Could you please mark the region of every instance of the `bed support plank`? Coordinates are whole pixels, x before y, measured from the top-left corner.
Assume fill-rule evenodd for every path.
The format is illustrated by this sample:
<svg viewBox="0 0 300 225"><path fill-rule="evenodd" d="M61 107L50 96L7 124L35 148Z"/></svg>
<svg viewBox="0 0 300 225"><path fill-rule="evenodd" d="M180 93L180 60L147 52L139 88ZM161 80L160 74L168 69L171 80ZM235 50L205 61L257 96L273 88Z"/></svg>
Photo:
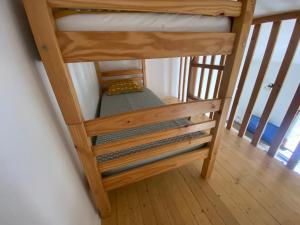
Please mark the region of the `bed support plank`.
<svg viewBox="0 0 300 225"><path fill-rule="evenodd" d="M183 1L177 0L166 0L162 1L152 0L48 0L49 5L54 8L68 8L89 9L112 10L148 12L171 13L196 14L214 16L222 15L236 17L240 15L241 11L241 2L237 1L219 0L187 0Z"/></svg>
<svg viewBox="0 0 300 225"><path fill-rule="evenodd" d="M62 53L65 62L98 61L112 60L133 59L161 58L182 56L231 54L235 37L235 33L214 33L192 32L97 32L57 32L57 37Z"/></svg>
<svg viewBox="0 0 300 225"><path fill-rule="evenodd" d="M115 70L103 72L101 73L102 77L112 77L117 76L134 75L141 75L143 74L143 70L141 69L131 69L127 70Z"/></svg>
<svg viewBox="0 0 300 225"><path fill-rule="evenodd" d="M152 108L140 110L135 111L127 113L123 113L118 115L101 118L98 118L93 120L85 121L85 126L88 136L94 136L103 134L110 133L122 130L141 126L149 124L160 123L160 122L174 120L180 118L185 118L190 116L194 116L202 113L213 112L220 110L220 104L221 100L217 99L212 100L198 101L168 105Z"/></svg>
<svg viewBox="0 0 300 225"><path fill-rule="evenodd" d="M142 135L140 135L130 138L103 144L100 144L93 147L93 151L96 156L102 155L114 152L119 150L141 145L152 142L158 141L160 140L169 138L186 134L194 132L207 130L213 128L215 125L215 121L205 121L207 122L203 122L186 126L183 126L169 129L158 132Z"/></svg>
<svg viewBox="0 0 300 225"><path fill-rule="evenodd" d="M126 172L121 173L117 175L111 176L103 179L104 188L108 191L109 190L115 189L122 186L142 180L155 175L177 168L195 160L199 160L207 158L208 154L208 148L204 147L198 150L172 157L168 159L161 160L157 162L146 165L142 167L130 170Z"/></svg>
<svg viewBox="0 0 300 225"><path fill-rule="evenodd" d="M207 143L211 141L212 137L211 135L205 135L195 138L191 138L187 140L178 142L179 143L173 143L162 146L155 148L150 149L152 150L134 153L127 156L122 157L115 159L102 163L98 163L98 165L99 171L104 172L114 169L115 169L135 163L139 161L149 159L153 157L155 157L168 153L170 153L176 150L184 148L190 148L199 146L199 145Z"/></svg>

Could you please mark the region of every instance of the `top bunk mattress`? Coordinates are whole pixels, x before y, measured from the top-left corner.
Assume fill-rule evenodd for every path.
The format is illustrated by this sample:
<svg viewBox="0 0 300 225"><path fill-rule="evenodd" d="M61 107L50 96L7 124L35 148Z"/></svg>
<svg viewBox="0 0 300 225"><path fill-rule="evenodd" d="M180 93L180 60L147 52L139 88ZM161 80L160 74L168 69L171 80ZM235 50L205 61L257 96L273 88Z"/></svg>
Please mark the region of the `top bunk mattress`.
<svg viewBox="0 0 300 225"><path fill-rule="evenodd" d="M56 21L58 30L63 31L132 31L149 32L153 31L162 32L230 32L231 28L231 21L229 17L221 16L216 17L210 16L179 14L155 13L142 13L110 12L100 12L98 13L74 14L58 18Z"/></svg>

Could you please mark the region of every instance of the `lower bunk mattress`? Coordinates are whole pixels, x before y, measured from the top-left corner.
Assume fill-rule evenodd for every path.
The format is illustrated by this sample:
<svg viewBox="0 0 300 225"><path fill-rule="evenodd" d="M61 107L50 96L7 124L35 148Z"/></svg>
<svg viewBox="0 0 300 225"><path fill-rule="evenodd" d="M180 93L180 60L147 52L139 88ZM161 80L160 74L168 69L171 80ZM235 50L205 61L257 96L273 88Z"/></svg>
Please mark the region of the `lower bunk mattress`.
<svg viewBox="0 0 300 225"><path fill-rule="evenodd" d="M104 93L101 100L100 117L110 116L141 109L160 106L165 104L150 90L146 88L143 92L139 92L110 96ZM167 121L156 124L147 125L140 127L128 129L108 134L97 136L95 144L99 145L110 142L133 137L140 135L156 132L168 129L191 124L191 121L185 118ZM178 142L201 136L203 133L202 131L192 133L170 138L165 139L125 149L120 149L119 151L107 154L97 157L97 161L100 163L130 155L138 152L147 151L151 151L151 149ZM175 149L170 153L163 154L159 156L136 162L120 168L104 172L102 175L107 176L113 175L121 172L164 159L198 149L205 145L199 145L191 148Z"/></svg>

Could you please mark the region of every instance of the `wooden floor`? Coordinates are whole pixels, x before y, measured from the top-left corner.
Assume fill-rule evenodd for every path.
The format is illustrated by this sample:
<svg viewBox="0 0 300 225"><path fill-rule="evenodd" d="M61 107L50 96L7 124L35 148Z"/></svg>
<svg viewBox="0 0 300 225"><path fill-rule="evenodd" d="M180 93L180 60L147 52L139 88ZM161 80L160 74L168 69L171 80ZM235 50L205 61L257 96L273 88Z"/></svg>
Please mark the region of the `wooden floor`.
<svg viewBox="0 0 300 225"><path fill-rule="evenodd" d="M238 224L247 225L300 225L300 176L293 172L288 170L276 160L268 156L263 152L255 148L247 141L238 137L233 131L225 131L212 177L207 181L200 178L200 174L202 162L198 161L183 167L110 192L109 194L112 204L112 217L102 221L102 225L212 225L234 225Z"/></svg>

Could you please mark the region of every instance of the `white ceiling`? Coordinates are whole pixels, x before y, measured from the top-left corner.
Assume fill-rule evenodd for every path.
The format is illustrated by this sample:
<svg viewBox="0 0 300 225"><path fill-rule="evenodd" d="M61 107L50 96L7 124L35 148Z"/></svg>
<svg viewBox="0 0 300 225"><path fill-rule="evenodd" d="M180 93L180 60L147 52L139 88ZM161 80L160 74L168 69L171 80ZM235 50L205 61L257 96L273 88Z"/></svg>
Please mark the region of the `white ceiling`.
<svg viewBox="0 0 300 225"><path fill-rule="evenodd" d="M298 10L300 10L300 0L256 0L256 6L254 15L255 17L259 17L269 15L286 12Z"/></svg>

